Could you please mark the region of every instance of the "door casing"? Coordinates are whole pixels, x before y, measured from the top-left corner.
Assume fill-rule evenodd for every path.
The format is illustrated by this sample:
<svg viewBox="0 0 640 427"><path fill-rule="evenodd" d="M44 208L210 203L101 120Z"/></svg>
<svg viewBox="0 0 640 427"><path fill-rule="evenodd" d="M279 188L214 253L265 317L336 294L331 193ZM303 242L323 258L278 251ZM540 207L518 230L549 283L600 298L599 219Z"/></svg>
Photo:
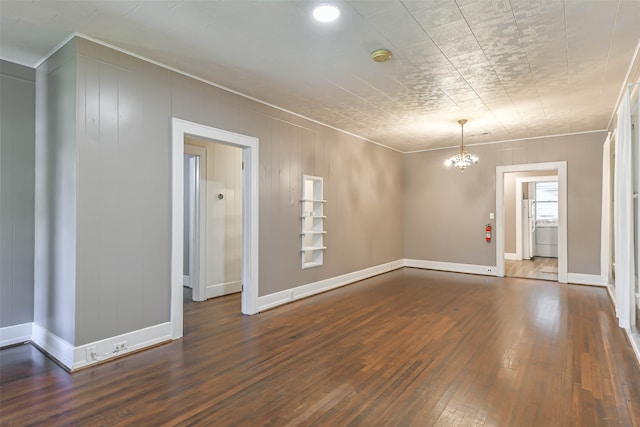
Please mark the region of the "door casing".
<svg viewBox="0 0 640 427"><path fill-rule="evenodd" d="M242 218L243 227L242 248L242 275L243 289L241 299L241 312L250 315L258 313L258 274L259 174L259 142L257 138L207 126L173 117L172 122L172 196L171 239L171 329L172 339L177 339L183 336L183 306L182 297L183 261L183 220L184 164L183 160L185 135L237 147L242 149L243 167L242 194L243 201Z"/></svg>
<svg viewBox="0 0 640 427"><path fill-rule="evenodd" d="M496 275L503 278L505 269L504 262L505 234L504 231L504 174L511 172L521 172L551 170L556 170L558 179L558 213L559 217L558 236L558 281L561 283L568 283L568 259L567 236L567 161L562 161L558 162L551 162L500 166L496 166Z"/></svg>

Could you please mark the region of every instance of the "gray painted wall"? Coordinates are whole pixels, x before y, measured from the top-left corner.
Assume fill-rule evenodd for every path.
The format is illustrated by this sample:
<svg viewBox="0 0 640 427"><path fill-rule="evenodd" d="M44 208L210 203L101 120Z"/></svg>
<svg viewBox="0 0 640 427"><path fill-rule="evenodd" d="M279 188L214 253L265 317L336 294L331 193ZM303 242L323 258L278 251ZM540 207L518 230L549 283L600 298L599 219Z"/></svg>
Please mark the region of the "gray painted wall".
<svg viewBox="0 0 640 427"><path fill-rule="evenodd" d="M34 238L35 144L35 70L0 60L0 328L26 323L33 322Z"/></svg>
<svg viewBox="0 0 640 427"><path fill-rule="evenodd" d="M76 309L76 178L77 156L76 133L76 83L77 67L75 41L71 41L42 64L36 71L36 148L35 198L34 322L71 344L75 345Z"/></svg>
<svg viewBox="0 0 640 427"><path fill-rule="evenodd" d="M260 139L260 296L406 257L437 261L495 265L495 246L484 242L484 226L495 207L495 165L502 165L567 160L569 188L569 272L599 274L601 147L605 134L599 133L472 147L482 162L463 173L441 167L446 150L403 155L290 114L250 100L93 43L77 38L43 64L37 71L36 192L35 321L75 346L170 321L170 257L171 161L170 118L175 117L256 137ZM302 270L300 266L300 212L301 178L304 173L325 178L326 250L323 267Z"/></svg>
<svg viewBox="0 0 640 427"><path fill-rule="evenodd" d="M171 163L170 118L175 117L259 138L260 160L260 273L259 294L264 295L402 258L402 177L403 155L175 73L82 39L78 39L78 98L77 287L76 346L82 344L169 321L170 283L170 255ZM327 249L322 267L302 270L300 263L300 209L302 174L321 175L325 180Z"/></svg>
<svg viewBox="0 0 640 427"><path fill-rule="evenodd" d="M570 273L600 274L600 242L602 145L606 137L606 131L586 134L543 138L533 141L519 141L468 147L470 151L480 157L480 163L469 168L464 173L443 167L443 162L454 150L440 150L409 154L405 156L404 182L405 204L405 257L411 259L496 266L495 239L490 243L485 242L484 234L485 224L491 222L495 227L495 220L489 220L489 213L495 211L496 166L560 161L567 160L568 188L568 269Z"/></svg>

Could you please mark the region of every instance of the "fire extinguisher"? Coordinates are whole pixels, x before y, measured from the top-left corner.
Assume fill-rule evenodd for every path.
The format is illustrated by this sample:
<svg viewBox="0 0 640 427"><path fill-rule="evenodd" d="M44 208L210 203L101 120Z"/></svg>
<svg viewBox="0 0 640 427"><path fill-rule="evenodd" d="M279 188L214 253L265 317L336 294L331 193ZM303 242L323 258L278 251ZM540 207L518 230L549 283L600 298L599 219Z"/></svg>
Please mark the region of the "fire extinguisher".
<svg viewBox="0 0 640 427"><path fill-rule="evenodd" d="M486 224L486 230L485 228L486 234L486 242L491 242L491 233L492 229L491 224Z"/></svg>

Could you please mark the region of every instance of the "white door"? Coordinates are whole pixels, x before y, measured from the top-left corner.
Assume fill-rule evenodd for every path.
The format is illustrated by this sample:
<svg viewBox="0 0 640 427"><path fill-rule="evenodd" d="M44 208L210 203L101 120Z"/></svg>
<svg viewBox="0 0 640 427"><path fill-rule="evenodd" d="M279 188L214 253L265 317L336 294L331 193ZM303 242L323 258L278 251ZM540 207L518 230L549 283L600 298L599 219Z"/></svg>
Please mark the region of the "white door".
<svg viewBox="0 0 640 427"><path fill-rule="evenodd" d="M522 231L523 240L522 245L523 254L522 258L527 260L535 256L534 253L534 236L535 228L534 211L535 201L527 199L523 200L522 211L523 222L522 220L523 233Z"/></svg>
<svg viewBox="0 0 640 427"><path fill-rule="evenodd" d="M205 148L185 144L184 149L185 163L190 163L188 173L185 164L184 209L184 259L185 279L187 276L186 271L188 270L189 283L188 287L192 287L192 301L202 301L206 299L204 265L206 254L206 249L202 243L201 237L206 226L204 219L206 215L206 178L207 152Z"/></svg>
<svg viewBox="0 0 640 427"><path fill-rule="evenodd" d="M197 250L194 246L194 229L197 219L195 207L196 201L196 188L198 184L196 181L197 175L197 170L199 161L198 157L190 154L184 154L184 232L183 249L184 286L193 289L194 277L193 279L194 269L194 254Z"/></svg>

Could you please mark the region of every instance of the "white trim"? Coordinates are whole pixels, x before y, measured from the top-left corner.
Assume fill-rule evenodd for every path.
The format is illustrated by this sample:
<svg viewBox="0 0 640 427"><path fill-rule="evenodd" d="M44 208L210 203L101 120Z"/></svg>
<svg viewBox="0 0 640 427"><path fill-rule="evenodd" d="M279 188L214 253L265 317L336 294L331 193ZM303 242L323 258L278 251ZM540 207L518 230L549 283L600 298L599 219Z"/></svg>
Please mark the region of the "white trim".
<svg viewBox="0 0 640 427"><path fill-rule="evenodd" d="M568 273L568 283L574 284L587 285L597 286L608 287L607 282L599 275L586 274L578 273Z"/></svg>
<svg viewBox="0 0 640 427"><path fill-rule="evenodd" d="M183 286L186 286L190 288L192 287L191 284L191 277L186 275L183 275Z"/></svg>
<svg viewBox="0 0 640 427"><path fill-rule="evenodd" d="M242 281L233 281L231 282L221 283L217 284L207 285L206 289L206 293L205 297L208 299L239 292L243 291L242 290Z"/></svg>
<svg viewBox="0 0 640 427"><path fill-rule="evenodd" d="M32 68L36 69L52 56L59 50L72 40L78 34L74 33L71 33L66 37L52 49L43 57L32 66Z"/></svg>
<svg viewBox="0 0 640 427"><path fill-rule="evenodd" d="M603 159L602 182L602 195L601 218L601 251L600 262L601 276L606 283L610 283L611 269L611 231L612 227L611 214L612 209L611 200L611 132L609 132L603 144Z"/></svg>
<svg viewBox="0 0 640 427"><path fill-rule="evenodd" d="M146 62L190 78L214 87L275 109L337 131L399 153L403 153L401 150L394 148L356 134L294 112L241 92L213 82L184 71L151 59L141 55L84 34L76 32L70 34L52 50L37 62L34 66L27 64L21 64L35 69L66 44L75 37L83 39Z"/></svg>
<svg viewBox="0 0 640 427"><path fill-rule="evenodd" d="M70 370L72 369L74 357L74 346L36 323L33 323L31 341L43 351L55 359Z"/></svg>
<svg viewBox="0 0 640 427"><path fill-rule="evenodd" d="M258 138L227 131L173 117L172 122L172 208L171 231L172 240L171 247L171 319L173 340L183 336L183 301L181 280L183 273L183 161L185 136L193 136L236 147L242 148L244 165L242 185L243 211L242 220L243 224L242 277L244 288L241 299L243 314L254 314L258 312L258 289L259 211L259 142Z"/></svg>
<svg viewBox="0 0 640 427"><path fill-rule="evenodd" d="M32 334L32 325L34 325L31 322L0 328L0 348L12 345L26 342L31 340Z"/></svg>
<svg viewBox="0 0 640 427"><path fill-rule="evenodd" d="M608 295L613 306L614 312L615 314L615 291L613 287L610 283L608 283L604 286L606 286Z"/></svg>
<svg viewBox="0 0 640 427"><path fill-rule="evenodd" d="M27 323L0 329L1 343L0 347L30 341L40 349L71 371L101 362L119 356L164 342L171 340L171 322L161 324L97 341L76 347L36 323ZM87 360L87 350L87 349L94 346L99 357L95 361ZM117 353L113 353L113 345L126 340L126 349Z"/></svg>
<svg viewBox="0 0 640 427"><path fill-rule="evenodd" d="M203 147L192 145L184 143L184 153L197 157L196 166L196 191L194 203L195 216L193 234L193 242L189 241L193 246L193 253L190 259L191 265L190 272L193 276L194 280L190 281L193 301L204 301L207 299L206 294L206 251L207 247L206 243L207 215L207 197L208 155L208 149ZM204 171L205 179L201 179Z"/></svg>
<svg viewBox="0 0 640 427"><path fill-rule="evenodd" d="M634 202L632 196L634 187L633 154L633 129L631 108L628 88L624 93L617 114L617 135L614 148L614 163L613 220L614 228L613 232L615 267L616 314L620 321L620 326L634 329L636 317L635 296L635 271L634 238L633 234L635 229L634 218Z"/></svg>
<svg viewBox="0 0 640 427"><path fill-rule="evenodd" d="M624 92L628 88L629 80L630 79L632 70L640 52L640 40L639 40L631 60L625 77L622 81L622 86L615 104L614 103L615 107L612 111L609 122L608 121L607 129L610 129L612 125L620 106Z"/></svg>
<svg viewBox="0 0 640 427"><path fill-rule="evenodd" d="M599 133L606 132L608 129L601 129L599 130L594 130L559 134L538 136L496 141L484 142L472 144L468 144L465 138L465 147L469 147L478 146L498 144L509 143L521 141L525 141L541 139L561 137L580 135L595 133ZM460 148L458 144L453 146L441 147L424 149L411 151L402 152L402 154L411 154L432 151L448 150L456 148Z"/></svg>
<svg viewBox="0 0 640 427"><path fill-rule="evenodd" d="M517 253L505 253L504 255L504 259L507 260L518 260L518 258Z"/></svg>
<svg viewBox="0 0 640 427"><path fill-rule="evenodd" d="M630 328L630 323L628 320L624 319L625 320L619 319L619 327L625 329L625 330L629 330Z"/></svg>
<svg viewBox="0 0 640 427"><path fill-rule="evenodd" d="M356 282L365 279L401 268L405 266L405 260L397 260L392 262L382 264L361 270L349 273L331 278L288 289L271 294L259 297L259 303L258 307L259 311L263 311L299 299L307 297Z"/></svg>
<svg viewBox="0 0 640 427"><path fill-rule="evenodd" d="M495 232L496 244L496 275L500 277L504 277L504 250L505 244L504 221L504 174L510 172L518 172L548 170L558 170L558 182L559 200L558 213L559 217L558 236L558 281L561 283L567 283L568 279L568 274L567 231L567 161L561 161L559 162L552 162L514 165L496 166L496 228Z"/></svg>
<svg viewBox="0 0 640 427"><path fill-rule="evenodd" d="M426 269L443 271L461 273L465 273L492 276L496 276L496 266L489 266L446 262L422 260L405 259L405 266L408 267Z"/></svg>
<svg viewBox="0 0 640 427"><path fill-rule="evenodd" d="M171 322L164 323L119 335L93 342L73 348L73 365L68 367L73 371L82 368L120 356L171 340L172 334ZM87 360L87 348L94 347L98 355L97 360ZM113 352L113 347L115 343L126 342L126 349L118 352Z"/></svg>
<svg viewBox="0 0 640 427"><path fill-rule="evenodd" d="M636 362L640 365L640 337L638 332L634 333L628 328L624 328L625 332L631 345L633 351L636 358Z"/></svg>

